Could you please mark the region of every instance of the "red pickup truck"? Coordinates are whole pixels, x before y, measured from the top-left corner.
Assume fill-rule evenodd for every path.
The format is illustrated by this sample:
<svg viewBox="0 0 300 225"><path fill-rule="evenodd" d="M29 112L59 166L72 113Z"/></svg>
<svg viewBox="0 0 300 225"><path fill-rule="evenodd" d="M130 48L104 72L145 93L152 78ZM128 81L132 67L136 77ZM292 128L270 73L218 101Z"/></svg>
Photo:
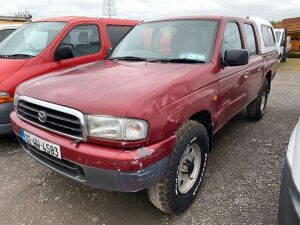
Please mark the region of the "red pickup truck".
<svg viewBox="0 0 300 225"><path fill-rule="evenodd" d="M0 44L0 136L6 134L12 133L9 117L10 112L13 110L13 97L16 87L24 81L42 74L85 63L93 62L104 58L108 49L115 46L124 36L139 21L116 19L106 19L82 17L62 17L42 20L26 24L13 33Z"/></svg>
<svg viewBox="0 0 300 225"><path fill-rule="evenodd" d="M151 202L162 211L176 214L185 210L192 202L204 177L209 151L212 147L213 135L246 106L249 118L256 120L263 118L272 80L276 72L278 54L272 28L268 25L258 25L250 19L218 16L182 16L178 17L158 19L141 23L131 30L116 47L106 60L40 77L26 82L18 87L15 97L15 110L11 115L12 124L22 149L38 161L50 168L72 179L84 184L114 191L132 192L147 189ZM274 44L274 50L262 52L261 48L265 41L270 46ZM260 40L260 32L262 28L267 31L262 37L266 40Z"/></svg>

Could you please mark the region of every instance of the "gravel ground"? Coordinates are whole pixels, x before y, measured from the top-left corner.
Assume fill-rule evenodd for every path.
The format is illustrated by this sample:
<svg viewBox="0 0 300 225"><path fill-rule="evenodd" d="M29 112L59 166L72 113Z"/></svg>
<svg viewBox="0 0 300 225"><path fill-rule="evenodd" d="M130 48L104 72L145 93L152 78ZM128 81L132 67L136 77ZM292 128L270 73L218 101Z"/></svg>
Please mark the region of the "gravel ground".
<svg viewBox="0 0 300 225"><path fill-rule="evenodd" d="M300 115L300 59L289 59L288 63L281 65L273 84L266 115L261 121L253 123L246 119L245 112L241 112L226 125L216 136L213 151L210 155L206 177L195 202L185 213L179 216L171 216L161 213L149 203L146 193L142 192L130 194L109 192L86 187L76 183L53 172L36 162L20 150L14 137L0 137L0 225L36 224L61 224L65 225L74 224L111 224L115 225L154 224L203 224L210 225L229 224L240 225L244 224L267 225L276 224L280 178L290 135Z"/></svg>

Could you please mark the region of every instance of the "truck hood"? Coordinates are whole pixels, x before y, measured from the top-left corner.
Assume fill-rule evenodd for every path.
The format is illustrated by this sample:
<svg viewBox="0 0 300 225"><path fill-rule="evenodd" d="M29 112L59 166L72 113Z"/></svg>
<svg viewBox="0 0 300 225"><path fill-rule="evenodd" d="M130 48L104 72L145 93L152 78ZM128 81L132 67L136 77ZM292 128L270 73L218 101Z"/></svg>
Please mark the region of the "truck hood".
<svg viewBox="0 0 300 225"><path fill-rule="evenodd" d="M26 82L18 88L18 93L27 96L65 106L77 109L84 113L101 114L105 115L124 116L130 107L139 100L147 100L147 95L159 89L167 93L171 93L170 85L179 78L196 69L208 67L204 64L182 64L160 63L130 62L120 61L101 61L77 67L46 75ZM177 95L176 97L170 98L156 107L163 107L182 96Z"/></svg>
<svg viewBox="0 0 300 225"><path fill-rule="evenodd" d="M29 59L6 59L0 58L0 83L2 82L19 70L21 67L27 63Z"/></svg>

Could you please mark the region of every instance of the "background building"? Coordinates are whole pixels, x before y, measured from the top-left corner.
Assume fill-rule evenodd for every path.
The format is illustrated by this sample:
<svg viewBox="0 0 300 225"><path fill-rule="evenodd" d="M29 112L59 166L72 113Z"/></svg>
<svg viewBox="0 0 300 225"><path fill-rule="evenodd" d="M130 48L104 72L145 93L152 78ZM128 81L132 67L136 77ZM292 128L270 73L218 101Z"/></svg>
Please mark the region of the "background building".
<svg viewBox="0 0 300 225"><path fill-rule="evenodd" d="M30 22L31 21L31 17L25 17L9 16L0 16L0 25L11 24L22 24L26 22Z"/></svg>
<svg viewBox="0 0 300 225"><path fill-rule="evenodd" d="M289 37L290 35L291 47L291 51L295 51L300 52L300 17L296 17L294 18L288 18L283 20L279 22L274 26L277 28L287 28L288 34Z"/></svg>

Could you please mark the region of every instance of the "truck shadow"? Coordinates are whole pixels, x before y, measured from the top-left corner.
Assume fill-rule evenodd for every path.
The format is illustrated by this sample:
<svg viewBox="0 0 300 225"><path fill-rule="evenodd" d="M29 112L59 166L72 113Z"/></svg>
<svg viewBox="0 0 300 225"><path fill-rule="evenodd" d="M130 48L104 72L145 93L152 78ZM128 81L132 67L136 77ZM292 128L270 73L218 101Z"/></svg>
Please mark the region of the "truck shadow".
<svg viewBox="0 0 300 225"><path fill-rule="evenodd" d="M18 147L18 143L16 138L14 134L12 135L10 135L0 136L0 153L4 153L13 149L19 148Z"/></svg>

